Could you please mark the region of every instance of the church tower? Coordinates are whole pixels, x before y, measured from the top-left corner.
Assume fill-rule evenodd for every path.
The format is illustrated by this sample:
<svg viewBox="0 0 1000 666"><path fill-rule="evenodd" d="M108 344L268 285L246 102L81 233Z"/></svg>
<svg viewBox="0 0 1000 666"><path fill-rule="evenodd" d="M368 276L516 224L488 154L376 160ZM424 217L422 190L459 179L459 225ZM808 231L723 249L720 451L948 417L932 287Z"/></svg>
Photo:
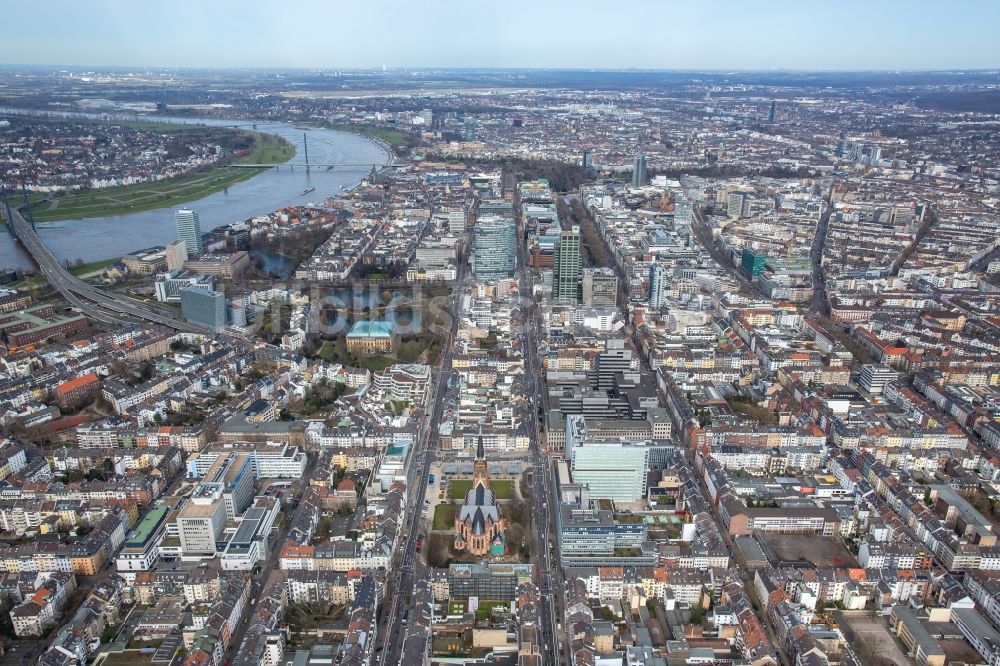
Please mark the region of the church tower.
<svg viewBox="0 0 1000 666"><path fill-rule="evenodd" d="M464 503L458 510L455 520L455 535L454 546L456 550L464 551L473 556L504 556L506 545L504 534L508 522L502 515L493 493L489 488L489 475L482 432L480 427L471 488L467 491Z"/></svg>
<svg viewBox="0 0 1000 666"><path fill-rule="evenodd" d="M481 428L478 436L476 458L474 464L474 469L472 483L473 488L480 484L487 488L489 487L489 475L487 465L485 458L485 450Z"/></svg>

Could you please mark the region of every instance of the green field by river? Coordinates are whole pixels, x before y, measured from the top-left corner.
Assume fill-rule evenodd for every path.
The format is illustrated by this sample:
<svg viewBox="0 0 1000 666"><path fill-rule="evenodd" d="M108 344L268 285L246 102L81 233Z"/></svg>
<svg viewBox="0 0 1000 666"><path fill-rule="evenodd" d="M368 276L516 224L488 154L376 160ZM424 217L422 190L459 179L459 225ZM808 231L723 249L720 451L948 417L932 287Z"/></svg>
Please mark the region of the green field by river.
<svg viewBox="0 0 1000 666"><path fill-rule="evenodd" d="M234 169L223 167L206 167L181 176L161 181L101 189L54 197L43 195L32 195L32 210L35 221L40 222L126 214L173 206L196 200L257 175L262 169ZM271 133L247 132L255 137L252 151L233 162L247 164L279 164L287 161L295 155L295 146Z"/></svg>
<svg viewBox="0 0 1000 666"><path fill-rule="evenodd" d="M354 133L374 138L383 141L387 144L394 147L400 147L406 145L410 139L409 135L401 131L382 127L359 125L329 124L323 126L331 129Z"/></svg>

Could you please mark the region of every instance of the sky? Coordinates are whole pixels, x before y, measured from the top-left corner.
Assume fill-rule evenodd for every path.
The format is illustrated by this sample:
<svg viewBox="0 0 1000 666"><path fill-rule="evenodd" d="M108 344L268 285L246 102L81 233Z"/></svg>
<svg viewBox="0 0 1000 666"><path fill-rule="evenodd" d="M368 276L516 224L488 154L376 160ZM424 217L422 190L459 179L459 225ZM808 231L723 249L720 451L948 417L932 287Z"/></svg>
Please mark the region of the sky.
<svg viewBox="0 0 1000 666"><path fill-rule="evenodd" d="M159 67L381 68L473 67L722 70L812 69L860 70L1000 68L1000 3L993 0L609 0L409 0L239 0L50 0L44 3L0 0L0 13L7 27L0 45L0 62L10 64Z"/></svg>

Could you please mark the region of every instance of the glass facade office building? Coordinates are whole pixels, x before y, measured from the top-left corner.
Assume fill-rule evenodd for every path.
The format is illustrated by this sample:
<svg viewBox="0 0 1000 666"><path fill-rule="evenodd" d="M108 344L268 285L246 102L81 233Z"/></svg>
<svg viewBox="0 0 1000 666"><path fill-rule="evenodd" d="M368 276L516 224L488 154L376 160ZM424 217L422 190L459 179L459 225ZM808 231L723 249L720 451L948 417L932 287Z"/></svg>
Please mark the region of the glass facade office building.
<svg viewBox="0 0 1000 666"><path fill-rule="evenodd" d="M626 523L615 520L611 510L580 509L564 503L557 514L559 536L560 562L563 566L655 566L658 561L658 554L655 548L645 548L647 539L647 526L643 520Z"/></svg>
<svg viewBox="0 0 1000 666"><path fill-rule="evenodd" d="M500 280L513 277L515 266L515 225L513 220L496 217L478 219L474 227L473 254L474 277L478 281Z"/></svg>
<svg viewBox="0 0 1000 666"><path fill-rule="evenodd" d="M204 250L203 240L198 215L194 210L182 209L176 212L175 219L178 240L184 241L187 252L187 257L192 258L197 257L203 254Z"/></svg>
<svg viewBox="0 0 1000 666"><path fill-rule="evenodd" d="M222 293L194 287L187 287L180 290L182 314L187 321L205 326L219 332L226 327L226 302L225 297Z"/></svg>
<svg viewBox="0 0 1000 666"><path fill-rule="evenodd" d="M668 273L667 268L664 264L652 263L650 266L648 279L649 285L648 302L650 307L656 309L666 306Z"/></svg>
<svg viewBox="0 0 1000 666"><path fill-rule="evenodd" d="M575 226L570 230L562 231L556 250L554 269L555 282L553 286L553 295L557 302L567 304L574 304L578 301L579 293L579 282L581 274L580 235L579 227Z"/></svg>
<svg viewBox="0 0 1000 666"><path fill-rule="evenodd" d="M591 499L609 499L616 502L633 503L641 500L645 493L645 482L648 469L648 451L644 446L591 444L587 444L574 449L572 460L572 478L575 483L584 483L588 485Z"/></svg>

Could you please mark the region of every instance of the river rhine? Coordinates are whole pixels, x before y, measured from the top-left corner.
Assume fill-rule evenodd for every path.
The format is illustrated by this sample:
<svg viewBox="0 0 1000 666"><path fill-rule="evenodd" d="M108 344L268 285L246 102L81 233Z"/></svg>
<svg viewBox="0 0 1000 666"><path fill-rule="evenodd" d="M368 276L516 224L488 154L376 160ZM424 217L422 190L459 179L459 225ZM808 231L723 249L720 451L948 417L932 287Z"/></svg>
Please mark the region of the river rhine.
<svg viewBox="0 0 1000 666"><path fill-rule="evenodd" d="M165 208L132 214L42 223L38 225L39 236L58 257L72 262L79 258L89 262L120 256L139 249L165 244L175 239L174 211L180 208L191 208L198 212L202 231L270 212L287 205L321 204L324 199L354 186L369 173L372 164L384 164L389 160L386 150L372 139L346 132L323 129L302 130L290 124L258 122L256 129L283 137L296 146L296 155L278 170L270 169L221 191L203 198ZM29 258L0 224L0 268L34 269ZM140 116L140 120L158 120L219 126L248 125L253 121ZM310 163L347 163L367 166L313 167L308 173L304 167L303 133L307 135ZM309 188L316 188L311 193L302 194Z"/></svg>

